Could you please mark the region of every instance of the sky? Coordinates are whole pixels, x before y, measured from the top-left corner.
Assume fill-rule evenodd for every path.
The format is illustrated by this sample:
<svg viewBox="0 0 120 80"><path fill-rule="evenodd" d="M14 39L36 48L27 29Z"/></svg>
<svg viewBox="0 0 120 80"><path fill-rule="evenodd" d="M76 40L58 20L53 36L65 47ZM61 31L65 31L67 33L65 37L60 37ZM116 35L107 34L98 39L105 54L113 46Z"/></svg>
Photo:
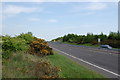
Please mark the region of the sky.
<svg viewBox="0 0 120 80"><path fill-rule="evenodd" d="M2 2L2 35L6 35L7 34L11 36L20 35L18 34L23 33L32 32L34 36L44 39L48 41L61 36L64 36L65 34L72 33L80 35L85 35L88 33L99 34L102 32L105 34L109 34L110 31L115 32L118 30L118 3L116 2Z"/></svg>

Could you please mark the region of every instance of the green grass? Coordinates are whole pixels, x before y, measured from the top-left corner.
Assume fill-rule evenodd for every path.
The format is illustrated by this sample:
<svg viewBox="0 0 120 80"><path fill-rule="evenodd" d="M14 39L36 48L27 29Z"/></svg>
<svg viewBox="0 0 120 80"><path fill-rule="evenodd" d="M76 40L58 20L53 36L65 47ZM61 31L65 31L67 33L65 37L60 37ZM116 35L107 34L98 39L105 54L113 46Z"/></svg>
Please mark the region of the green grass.
<svg viewBox="0 0 120 80"><path fill-rule="evenodd" d="M105 78L103 76L93 71L86 68L75 62L71 60L65 56L61 55L56 52L54 52L54 55L52 55L48 56L49 61L50 59L51 64L57 66L61 68L61 71L59 72L60 78Z"/></svg>
<svg viewBox="0 0 120 80"><path fill-rule="evenodd" d="M89 46L96 47L100 47L100 45L93 45L88 43L84 44L79 44L66 42L62 42L67 44L78 45Z"/></svg>
<svg viewBox="0 0 120 80"><path fill-rule="evenodd" d="M96 45L88 44L78 44L80 45L89 46L96 47L100 47L100 45Z"/></svg>

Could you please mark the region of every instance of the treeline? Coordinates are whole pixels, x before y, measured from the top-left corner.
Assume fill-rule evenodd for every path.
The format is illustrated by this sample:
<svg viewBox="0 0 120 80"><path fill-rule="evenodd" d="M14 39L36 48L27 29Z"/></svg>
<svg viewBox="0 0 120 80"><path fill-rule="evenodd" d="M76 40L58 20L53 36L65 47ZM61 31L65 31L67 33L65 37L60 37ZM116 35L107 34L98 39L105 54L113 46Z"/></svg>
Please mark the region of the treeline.
<svg viewBox="0 0 120 80"><path fill-rule="evenodd" d="M115 48L120 48L120 35L119 31L117 32L110 32L109 35L106 35L102 33L98 35L96 35L92 33L87 33L87 35L82 35L72 34L68 34L62 37L57 38L52 40L53 41L57 41L62 42L60 41L65 42L71 43L82 44L90 44L95 45L102 44L100 45L107 44ZM100 43L98 43L98 39L100 39Z"/></svg>

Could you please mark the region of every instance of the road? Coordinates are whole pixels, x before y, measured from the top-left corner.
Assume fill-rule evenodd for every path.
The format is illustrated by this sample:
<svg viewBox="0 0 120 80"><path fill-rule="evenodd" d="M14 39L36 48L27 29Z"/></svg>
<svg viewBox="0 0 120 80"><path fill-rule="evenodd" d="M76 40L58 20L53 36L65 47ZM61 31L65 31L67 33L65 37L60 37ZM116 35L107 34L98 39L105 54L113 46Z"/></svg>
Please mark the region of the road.
<svg viewBox="0 0 120 80"><path fill-rule="evenodd" d="M86 67L99 73L103 75L108 78L116 78L120 77L120 75L118 71L118 64L120 64L120 62L118 62L118 55L120 55L120 54L115 54L120 52L117 51L107 50L95 48L85 47L74 45L67 44L54 42L49 42L50 47L51 47L55 50L59 52L59 53L64 55L77 62Z"/></svg>

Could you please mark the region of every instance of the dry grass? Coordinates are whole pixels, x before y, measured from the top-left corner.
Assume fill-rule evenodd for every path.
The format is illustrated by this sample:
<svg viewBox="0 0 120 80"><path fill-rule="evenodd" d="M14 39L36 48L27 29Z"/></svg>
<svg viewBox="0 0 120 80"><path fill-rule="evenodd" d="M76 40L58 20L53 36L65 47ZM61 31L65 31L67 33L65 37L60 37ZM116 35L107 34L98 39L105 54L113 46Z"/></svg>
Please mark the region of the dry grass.
<svg viewBox="0 0 120 80"><path fill-rule="evenodd" d="M51 65L48 60L44 57L39 57L35 55L28 54L21 52L16 52L18 53L14 53L14 55L9 59L3 59L3 67L2 65L3 69L3 73L2 77L5 78L54 78L58 77L58 73L59 69L58 71L57 67Z"/></svg>

